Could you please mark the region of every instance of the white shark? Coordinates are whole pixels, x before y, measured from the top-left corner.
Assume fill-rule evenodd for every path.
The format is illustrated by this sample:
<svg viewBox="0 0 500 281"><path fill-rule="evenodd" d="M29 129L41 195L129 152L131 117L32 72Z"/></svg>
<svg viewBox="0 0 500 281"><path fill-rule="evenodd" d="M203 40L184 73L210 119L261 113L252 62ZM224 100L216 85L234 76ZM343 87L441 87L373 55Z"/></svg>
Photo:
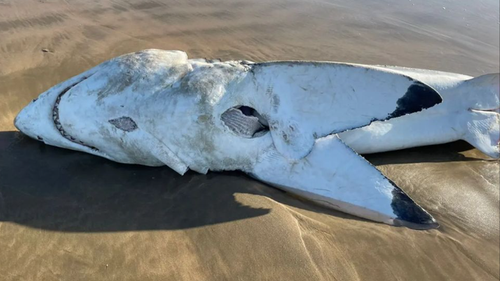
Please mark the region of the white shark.
<svg viewBox="0 0 500 281"><path fill-rule="evenodd" d="M361 139L374 135L363 126L379 126L403 118L426 113L440 105L442 99L437 90L429 85L433 80L419 79L419 72L396 68L325 62L279 62L255 63L244 61L210 61L202 59L188 59L186 53L179 51L147 50L140 52L124 55L105 62L46 91L24 108L15 119L15 126L26 135L50 145L86 152L118 162L157 166L166 165L182 175L190 169L200 173L211 171L240 170L274 186L307 198L325 206L368 219L389 224L424 229L438 227L437 221L338 137L349 139L355 148L369 152L376 152L369 145L363 146ZM422 144L409 135L392 142L395 149L405 147L401 142L412 142L412 146ZM377 127L374 131L380 144L381 130ZM403 130L405 124L392 126ZM392 149L384 145L383 150Z"/></svg>

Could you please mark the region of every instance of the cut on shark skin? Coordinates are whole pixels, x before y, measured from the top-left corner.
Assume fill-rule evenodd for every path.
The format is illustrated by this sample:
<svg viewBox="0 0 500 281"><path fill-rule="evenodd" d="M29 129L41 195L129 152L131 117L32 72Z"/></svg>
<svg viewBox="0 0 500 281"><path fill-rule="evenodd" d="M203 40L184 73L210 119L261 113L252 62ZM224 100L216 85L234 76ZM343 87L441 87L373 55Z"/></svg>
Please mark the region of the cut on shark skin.
<svg viewBox="0 0 500 281"><path fill-rule="evenodd" d="M385 122L426 110L441 102L441 96L434 88L419 80L391 69L362 65L325 62L281 62L253 63L245 61L232 61L222 62L188 58L185 52L178 51L147 50L121 56L101 64L48 90L24 108L15 119L15 126L24 133L47 144L89 153L122 163L156 166L166 165L183 175L188 169L203 173L210 171L240 170L274 186L302 196L325 206L368 219L392 225L402 225L418 229L434 228L439 226L432 216L340 139L336 134L366 126L376 121ZM57 123L53 117L54 108L57 112Z"/></svg>

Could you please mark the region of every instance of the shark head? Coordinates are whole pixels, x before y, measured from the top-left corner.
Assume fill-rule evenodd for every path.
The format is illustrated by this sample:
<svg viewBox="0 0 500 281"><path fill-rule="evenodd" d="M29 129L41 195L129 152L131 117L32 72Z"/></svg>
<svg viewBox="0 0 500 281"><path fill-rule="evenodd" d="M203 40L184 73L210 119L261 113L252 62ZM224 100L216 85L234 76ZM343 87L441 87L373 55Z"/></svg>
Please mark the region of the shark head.
<svg viewBox="0 0 500 281"><path fill-rule="evenodd" d="M174 51L147 50L112 59L48 90L23 109L15 119L15 125L22 132L49 145L86 152L119 162L154 166L167 165L182 175L189 169L202 173L226 170L241 170L258 179L331 208L383 223L426 229L438 226L433 217L358 154L342 142L337 133L366 125L375 120L384 120L426 109L442 101L439 94L424 84L399 74L358 65L306 62L253 63L244 61L215 62L204 60L190 60L184 52Z"/></svg>

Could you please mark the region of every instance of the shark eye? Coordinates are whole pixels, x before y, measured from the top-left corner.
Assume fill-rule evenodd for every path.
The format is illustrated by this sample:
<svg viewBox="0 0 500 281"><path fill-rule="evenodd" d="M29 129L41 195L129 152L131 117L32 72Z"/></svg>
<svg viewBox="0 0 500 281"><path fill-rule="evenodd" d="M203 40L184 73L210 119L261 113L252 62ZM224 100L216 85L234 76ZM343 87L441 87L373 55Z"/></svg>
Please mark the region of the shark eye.
<svg viewBox="0 0 500 281"><path fill-rule="evenodd" d="M235 133L243 137L248 138L253 138L265 135L269 130L268 124L266 120L253 108L246 106L238 106L229 109L221 115L221 119L225 125Z"/></svg>

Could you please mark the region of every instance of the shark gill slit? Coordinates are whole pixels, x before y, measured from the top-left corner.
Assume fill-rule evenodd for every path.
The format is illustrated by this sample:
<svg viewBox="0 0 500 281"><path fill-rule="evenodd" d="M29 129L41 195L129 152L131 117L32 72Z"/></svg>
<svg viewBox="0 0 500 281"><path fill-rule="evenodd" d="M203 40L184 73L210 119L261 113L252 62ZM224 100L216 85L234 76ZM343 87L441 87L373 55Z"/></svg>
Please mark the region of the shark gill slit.
<svg viewBox="0 0 500 281"><path fill-rule="evenodd" d="M248 138L254 138L262 136L269 132L269 126L267 120L262 116L255 109L248 106L242 105L230 108L221 115L221 118L224 124L235 133L243 137Z"/></svg>
<svg viewBox="0 0 500 281"><path fill-rule="evenodd" d="M90 77L84 77L83 79L65 88L57 97L54 105L52 111L52 115L54 124L61 135L63 137L68 140L72 142L89 148L96 151L100 151L97 148L92 146L88 145L81 141L76 139L72 136L67 133L63 128L59 118L59 104L63 95L65 94L76 85L89 78Z"/></svg>

